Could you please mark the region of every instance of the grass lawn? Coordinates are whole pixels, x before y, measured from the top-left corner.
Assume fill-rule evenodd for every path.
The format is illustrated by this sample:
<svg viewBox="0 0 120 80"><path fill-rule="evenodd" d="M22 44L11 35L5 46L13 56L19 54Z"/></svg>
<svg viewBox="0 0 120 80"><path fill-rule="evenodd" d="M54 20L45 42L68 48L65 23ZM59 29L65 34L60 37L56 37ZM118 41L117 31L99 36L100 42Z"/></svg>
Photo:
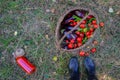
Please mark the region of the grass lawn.
<svg viewBox="0 0 120 80"><path fill-rule="evenodd" d="M89 8L95 12L98 15L99 21L103 21L105 23L105 27L100 30L100 37L96 40L99 40L99 46L97 46L97 51L94 55L90 55L94 60L96 64L97 75L99 79L100 80L119 80L120 78L120 24L120 0L0 0L0 80L68 80L69 76L67 66L67 64L69 60L72 55L70 53L61 51L56 48L55 43L55 31L57 22L59 18L64 12L67 9L71 7L75 7L79 6L87 8ZM24 48L26 52L26 56L30 62L32 62L37 68L36 72L34 74L30 75L26 75L22 69L16 64L15 59L14 59L12 54L16 49L21 47ZM81 66L81 71L83 80L87 80L85 78L85 74L83 71L83 67ZM113 13L108 13L109 7L112 7L114 11ZM82 60L84 59L78 56L80 63L80 65L82 65ZM53 57L57 57L57 61L53 61Z"/></svg>

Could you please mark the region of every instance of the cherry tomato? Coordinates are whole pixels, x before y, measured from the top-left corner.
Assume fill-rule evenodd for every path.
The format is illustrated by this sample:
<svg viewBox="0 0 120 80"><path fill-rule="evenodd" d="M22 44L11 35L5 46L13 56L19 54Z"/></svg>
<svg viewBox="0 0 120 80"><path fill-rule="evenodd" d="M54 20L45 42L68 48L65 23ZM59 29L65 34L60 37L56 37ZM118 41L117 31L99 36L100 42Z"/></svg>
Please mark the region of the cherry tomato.
<svg viewBox="0 0 120 80"><path fill-rule="evenodd" d="M85 24L80 24L80 28L85 28Z"/></svg>
<svg viewBox="0 0 120 80"><path fill-rule="evenodd" d="M69 43L69 41L67 40L64 42Z"/></svg>
<svg viewBox="0 0 120 80"><path fill-rule="evenodd" d="M92 24L96 24L97 22L98 21L94 20L93 19Z"/></svg>
<svg viewBox="0 0 120 80"><path fill-rule="evenodd" d="M84 51L80 51L79 55L82 57L85 56L85 52Z"/></svg>
<svg viewBox="0 0 120 80"><path fill-rule="evenodd" d="M82 24L86 24L86 20L84 20L83 19Z"/></svg>
<svg viewBox="0 0 120 80"><path fill-rule="evenodd" d="M99 44L98 43L98 41L94 40L93 43L95 45Z"/></svg>
<svg viewBox="0 0 120 80"><path fill-rule="evenodd" d="M102 27L105 25L103 24L105 23L101 22L98 24Z"/></svg>
<svg viewBox="0 0 120 80"><path fill-rule="evenodd" d="M85 56L88 56L91 55L87 52L86 51Z"/></svg>
<svg viewBox="0 0 120 80"><path fill-rule="evenodd" d="M86 18L89 19L90 19L94 17L93 15L90 15Z"/></svg>
<svg viewBox="0 0 120 80"><path fill-rule="evenodd" d="M73 43L76 41L73 39L71 39L70 42Z"/></svg>
<svg viewBox="0 0 120 80"><path fill-rule="evenodd" d="M78 47L82 46L82 42L79 42L78 45Z"/></svg>
<svg viewBox="0 0 120 80"><path fill-rule="evenodd" d="M79 46L76 44L74 44L74 48L77 48Z"/></svg>
<svg viewBox="0 0 120 80"><path fill-rule="evenodd" d="M99 27L98 26L97 24L94 24L94 27L95 29Z"/></svg>
<svg viewBox="0 0 120 80"><path fill-rule="evenodd" d="M91 26L91 28L89 28L90 32L94 32L94 30Z"/></svg>
<svg viewBox="0 0 120 80"><path fill-rule="evenodd" d="M96 48L92 48L90 51L93 53L97 52L96 51Z"/></svg>
<svg viewBox="0 0 120 80"><path fill-rule="evenodd" d="M91 38L91 35L88 35L87 37L88 39Z"/></svg>
<svg viewBox="0 0 120 80"><path fill-rule="evenodd" d="M71 20L69 21L71 26L76 26L77 24L78 23L73 20Z"/></svg>
<svg viewBox="0 0 120 80"><path fill-rule="evenodd" d="M88 31L86 32L86 36L88 36L92 34L90 33L92 32Z"/></svg>
<svg viewBox="0 0 120 80"><path fill-rule="evenodd" d="M68 48L71 49L73 48L73 44L69 43L71 44L68 44Z"/></svg>
<svg viewBox="0 0 120 80"><path fill-rule="evenodd" d="M92 26L90 22L88 25L88 27L91 27Z"/></svg>
<svg viewBox="0 0 120 80"><path fill-rule="evenodd" d="M82 42L82 38L80 37L78 37L77 40L78 42Z"/></svg>
<svg viewBox="0 0 120 80"><path fill-rule="evenodd" d="M78 35L80 35L80 32L78 31L74 32Z"/></svg>
<svg viewBox="0 0 120 80"><path fill-rule="evenodd" d="M82 32L78 35L83 38L84 37L84 33Z"/></svg>

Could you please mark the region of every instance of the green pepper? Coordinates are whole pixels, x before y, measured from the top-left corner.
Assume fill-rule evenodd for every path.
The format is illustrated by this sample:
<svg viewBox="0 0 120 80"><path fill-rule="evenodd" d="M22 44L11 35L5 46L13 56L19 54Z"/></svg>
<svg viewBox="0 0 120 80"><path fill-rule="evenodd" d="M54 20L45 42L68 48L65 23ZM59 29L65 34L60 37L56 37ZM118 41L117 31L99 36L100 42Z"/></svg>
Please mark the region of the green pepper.
<svg viewBox="0 0 120 80"><path fill-rule="evenodd" d="M87 40L87 37L85 37L82 42L83 45Z"/></svg>
<svg viewBox="0 0 120 80"><path fill-rule="evenodd" d="M79 28L78 31L83 32L83 29L81 28Z"/></svg>
<svg viewBox="0 0 120 80"><path fill-rule="evenodd" d="M73 15L73 17L75 20L73 21L80 21L81 19L81 18L75 15Z"/></svg>

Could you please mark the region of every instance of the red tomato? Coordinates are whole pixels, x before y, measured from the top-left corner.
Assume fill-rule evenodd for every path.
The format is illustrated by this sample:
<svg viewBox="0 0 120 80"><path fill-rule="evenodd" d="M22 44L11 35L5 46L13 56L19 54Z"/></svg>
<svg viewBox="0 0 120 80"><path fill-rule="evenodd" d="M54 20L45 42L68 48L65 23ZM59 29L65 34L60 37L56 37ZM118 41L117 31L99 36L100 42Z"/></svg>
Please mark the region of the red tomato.
<svg viewBox="0 0 120 80"><path fill-rule="evenodd" d="M85 24L80 24L80 28L85 28Z"/></svg>
<svg viewBox="0 0 120 80"><path fill-rule="evenodd" d="M98 41L94 40L93 43L95 45L99 44L98 43Z"/></svg>
<svg viewBox="0 0 120 80"><path fill-rule="evenodd" d="M94 32L94 30L91 26L90 31L90 32Z"/></svg>
<svg viewBox="0 0 120 80"><path fill-rule="evenodd" d="M86 32L86 36L88 36L92 34L90 33L92 32L88 31Z"/></svg>
<svg viewBox="0 0 120 80"><path fill-rule="evenodd" d="M91 38L91 35L88 35L87 37L88 39Z"/></svg>
<svg viewBox="0 0 120 80"><path fill-rule="evenodd" d="M80 37L78 37L77 40L78 42L82 42L82 38Z"/></svg>
<svg viewBox="0 0 120 80"><path fill-rule="evenodd" d="M89 56L90 55L87 51L87 53L85 53L85 56Z"/></svg>
<svg viewBox="0 0 120 80"><path fill-rule="evenodd" d="M70 42L73 43L76 41L73 39L71 39Z"/></svg>
<svg viewBox="0 0 120 80"><path fill-rule="evenodd" d="M86 18L89 19L90 19L94 17L93 15L90 15Z"/></svg>
<svg viewBox="0 0 120 80"><path fill-rule="evenodd" d="M78 31L74 32L78 35L80 35L80 32Z"/></svg>
<svg viewBox="0 0 120 80"><path fill-rule="evenodd" d="M98 26L97 24L94 24L94 27L95 29L99 27Z"/></svg>
<svg viewBox="0 0 120 80"><path fill-rule="evenodd" d="M71 44L68 44L68 48L71 49L73 48L73 44L69 43Z"/></svg>
<svg viewBox="0 0 120 80"><path fill-rule="evenodd" d="M84 51L80 51L79 55L82 57L85 56L85 52Z"/></svg>
<svg viewBox="0 0 120 80"><path fill-rule="evenodd" d="M78 23L73 20L71 20L69 21L71 26L76 26L77 24Z"/></svg>
<svg viewBox="0 0 120 80"><path fill-rule="evenodd" d="M94 20L93 19L92 24L96 24L97 22L98 21Z"/></svg>
<svg viewBox="0 0 120 80"><path fill-rule="evenodd" d="M66 39L66 43L69 43L68 39L67 41Z"/></svg>
<svg viewBox="0 0 120 80"><path fill-rule="evenodd" d="M84 37L84 33L82 32L78 35L83 38Z"/></svg>
<svg viewBox="0 0 120 80"><path fill-rule="evenodd" d="M98 24L102 27L105 25L103 24L105 23L101 22Z"/></svg>
<svg viewBox="0 0 120 80"><path fill-rule="evenodd" d="M84 20L83 19L82 24L86 24L86 20Z"/></svg>
<svg viewBox="0 0 120 80"><path fill-rule="evenodd" d="M78 47L82 46L82 42L80 42L79 44L78 42Z"/></svg>
<svg viewBox="0 0 120 80"><path fill-rule="evenodd" d="M77 44L74 44L74 48L77 48L78 47Z"/></svg>
<svg viewBox="0 0 120 80"><path fill-rule="evenodd" d="M92 26L90 22L88 25L88 27L91 27Z"/></svg>
<svg viewBox="0 0 120 80"><path fill-rule="evenodd" d="M96 51L96 48L92 48L90 51L93 53L97 52Z"/></svg>

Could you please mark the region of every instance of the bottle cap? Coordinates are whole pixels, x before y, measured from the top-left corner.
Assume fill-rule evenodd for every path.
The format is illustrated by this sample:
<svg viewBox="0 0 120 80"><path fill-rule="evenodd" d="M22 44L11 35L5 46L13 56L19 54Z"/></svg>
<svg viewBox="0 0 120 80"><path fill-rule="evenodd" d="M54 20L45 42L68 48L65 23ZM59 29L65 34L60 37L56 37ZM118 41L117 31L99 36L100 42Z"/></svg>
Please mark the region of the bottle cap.
<svg viewBox="0 0 120 80"><path fill-rule="evenodd" d="M24 55L25 55L25 51L21 48L17 48L19 49L16 49L16 51L12 53L15 58L20 57Z"/></svg>

